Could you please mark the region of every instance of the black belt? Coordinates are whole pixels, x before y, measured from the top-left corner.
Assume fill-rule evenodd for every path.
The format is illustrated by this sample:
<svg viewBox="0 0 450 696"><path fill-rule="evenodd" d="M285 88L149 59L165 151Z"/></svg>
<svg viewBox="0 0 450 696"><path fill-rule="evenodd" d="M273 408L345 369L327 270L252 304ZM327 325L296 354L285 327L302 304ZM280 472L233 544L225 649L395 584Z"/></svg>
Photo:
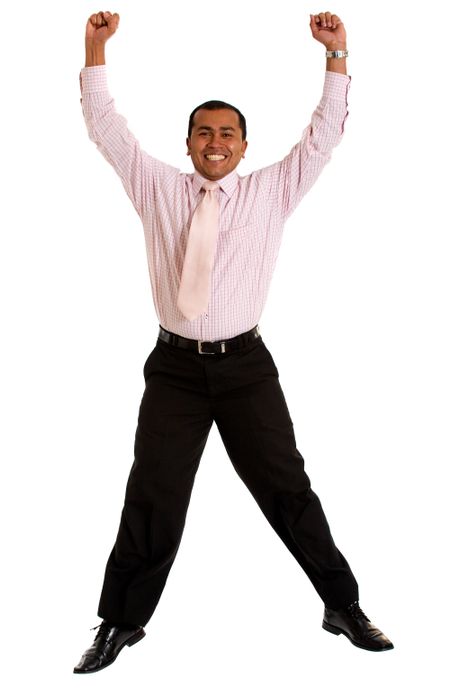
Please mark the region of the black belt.
<svg viewBox="0 0 450 696"><path fill-rule="evenodd" d="M186 338L170 332L160 327L158 338L171 345L190 350L202 354L218 354L225 353L242 348L251 342L260 337L259 329L257 325L252 329L246 332L232 338L220 341L216 341L212 342Z"/></svg>

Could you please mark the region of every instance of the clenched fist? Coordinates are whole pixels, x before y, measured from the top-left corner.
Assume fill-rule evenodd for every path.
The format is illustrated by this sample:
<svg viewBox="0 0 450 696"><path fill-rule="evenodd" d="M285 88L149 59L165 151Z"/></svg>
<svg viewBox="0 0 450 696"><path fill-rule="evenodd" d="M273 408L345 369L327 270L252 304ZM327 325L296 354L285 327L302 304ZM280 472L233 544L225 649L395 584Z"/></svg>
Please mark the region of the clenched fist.
<svg viewBox="0 0 450 696"><path fill-rule="evenodd" d="M103 44L114 34L118 27L120 18L118 13L104 12L99 12L91 15L87 21L86 30L86 43L93 44Z"/></svg>
<svg viewBox="0 0 450 696"><path fill-rule="evenodd" d="M346 42L346 33L344 25L338 16L329 12L323 12L316 15L310 15L310 24L312 35L316 40L328 47L339 46L345 46Z"/></svg>

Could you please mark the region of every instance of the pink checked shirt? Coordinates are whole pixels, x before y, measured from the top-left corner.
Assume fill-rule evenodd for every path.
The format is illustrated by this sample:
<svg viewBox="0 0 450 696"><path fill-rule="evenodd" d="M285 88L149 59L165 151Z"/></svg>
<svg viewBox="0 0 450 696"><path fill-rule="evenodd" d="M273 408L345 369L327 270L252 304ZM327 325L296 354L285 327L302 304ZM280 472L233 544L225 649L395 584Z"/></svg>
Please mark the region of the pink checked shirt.
<svg viewBox="0 0 450 696"><path fill-rule="evenodd" d="M258 324L265 304L281 241L284 223L316 180L331 156L332 149L340 142L348 113L347 97L351 76L325 71L323 95L299 141L283 160L242 177L234 171L219 181L220 225L212 277L212 289L208 310L193 321L187 320L177 307L177 298L191 218L203 195L201 188L205 179L198 173L185 173L152 157L141 149L137 140L128 129L126 120L116 112L113 100L108 91L105 66L82 68L80 76L83 112L89 136L118 174L143 224L153 299L160 326L186 338L214 341L229 338L249 330Z"/></svg>

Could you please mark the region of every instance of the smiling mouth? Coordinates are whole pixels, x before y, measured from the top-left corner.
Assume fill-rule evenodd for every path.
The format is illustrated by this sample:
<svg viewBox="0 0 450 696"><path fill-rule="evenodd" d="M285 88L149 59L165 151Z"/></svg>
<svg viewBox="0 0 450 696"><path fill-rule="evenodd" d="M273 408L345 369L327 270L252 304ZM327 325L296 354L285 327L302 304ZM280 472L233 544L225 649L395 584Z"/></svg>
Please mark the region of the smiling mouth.
<svg viewBox="0 0 450 696"><path fill-rule="evenodd" d="M225 155L221 155L207 154L205 156L208 161L222 161L226 159L226 157Z"/></svg>

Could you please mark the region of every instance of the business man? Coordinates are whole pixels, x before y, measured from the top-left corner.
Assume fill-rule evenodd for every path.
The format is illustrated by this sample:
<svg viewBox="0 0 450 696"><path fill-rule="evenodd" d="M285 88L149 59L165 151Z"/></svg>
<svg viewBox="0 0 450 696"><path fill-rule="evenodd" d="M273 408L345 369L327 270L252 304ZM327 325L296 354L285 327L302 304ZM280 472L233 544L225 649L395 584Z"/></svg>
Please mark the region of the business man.
<svg viewBox="0 0 450 696"><path fill-rule="evenodd" d="M268 293L285 222L317 178L343 134L347 114L346 33L340 17L327 11L309 17L312 36L327 48L323 95L300 141L282 161L242 177L235 170L247 148L245 116L235 107L222 101L207 102L194 109L188 122L187 152L196 171L187 175L145 153L115 108L106 84L105 43L118 29L119 15L101 11L88 19L86 31L86 65L80 75L83 111L90 137L117 172L143 224L153 298L160 325L157 341L144 366L145 389L139 411L133 465L129 476L117 538L108 560L97 614L103 619L94 641L73 671L86 674L110 666L125 645L131 646L145 636L144 627L155 610L180 543L195 476L213 421L217 426L233 466L251 492L270 524L296 559L325 603L322 627L333 634L343 634L356 646L376 652L394 647L387 637L369 621L358 605L358 585L347 561L335 545L319 499L311 488L302 457L296 446L293 426L278 378L276 365L262 338L258 324ZM289 325L284 340L291 342Z"/></svg>

